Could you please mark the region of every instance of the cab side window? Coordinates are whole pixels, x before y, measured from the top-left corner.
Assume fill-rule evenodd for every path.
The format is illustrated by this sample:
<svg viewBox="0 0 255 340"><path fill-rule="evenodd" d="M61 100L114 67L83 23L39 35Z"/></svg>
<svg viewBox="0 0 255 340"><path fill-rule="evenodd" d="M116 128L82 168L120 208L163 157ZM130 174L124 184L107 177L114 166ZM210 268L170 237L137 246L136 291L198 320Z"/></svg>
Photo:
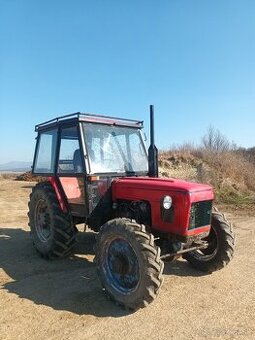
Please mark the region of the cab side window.
<svg viewBox="0 0 255 340"><path fill-rule="evenodd" d="M55 165L56 148L57 142L57 129L53 129L55 130L51 130L43 132L39 134L38 139L35 160L33 172L36 173L49 174L54 173Z"/></svg>
<svg viewBox="0 0 255 340"><path fill-rule="evenodd" d="M82 156L78 136L77 127L71 127L69 128L65 128L61 129L61 135L60 148L58 164L58 174L80 173L84 172L83 171L83 167Z"/></svg>

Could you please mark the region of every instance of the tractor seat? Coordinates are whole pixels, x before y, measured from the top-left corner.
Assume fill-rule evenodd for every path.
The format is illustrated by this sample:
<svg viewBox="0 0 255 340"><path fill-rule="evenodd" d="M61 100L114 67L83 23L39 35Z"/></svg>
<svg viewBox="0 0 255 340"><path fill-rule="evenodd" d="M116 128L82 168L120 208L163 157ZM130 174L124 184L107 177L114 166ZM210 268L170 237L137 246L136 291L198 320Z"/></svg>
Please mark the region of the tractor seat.
<svg viewBox="0 0 255 340"><path fill-rule="evenodd" d="M83 167L81 153L80 149L76 149L74 152L73 158L73 162L74 172L77 173L82 173L83 171Z"/></svg>

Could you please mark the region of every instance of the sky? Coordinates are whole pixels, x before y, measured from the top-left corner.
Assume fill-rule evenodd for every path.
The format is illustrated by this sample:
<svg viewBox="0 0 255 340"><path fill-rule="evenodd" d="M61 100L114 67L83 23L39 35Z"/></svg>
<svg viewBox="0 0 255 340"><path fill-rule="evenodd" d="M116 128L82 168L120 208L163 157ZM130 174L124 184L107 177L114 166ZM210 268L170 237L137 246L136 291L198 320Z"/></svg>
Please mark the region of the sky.
<svg viewBox="0 0 255 340"><path fill-rule="evenodd" d="M170 145L188 142L198 143L211 124L230 140L241 146L248 147L255 146L255 1L249 0L122 0L0 0L0 164L11 161L32 161L36 137L34 125L55 117L74 112L89 112L144 120L146 134L149 135L149 104L155 104L155 138L158 149L167 149Z"/></svg>

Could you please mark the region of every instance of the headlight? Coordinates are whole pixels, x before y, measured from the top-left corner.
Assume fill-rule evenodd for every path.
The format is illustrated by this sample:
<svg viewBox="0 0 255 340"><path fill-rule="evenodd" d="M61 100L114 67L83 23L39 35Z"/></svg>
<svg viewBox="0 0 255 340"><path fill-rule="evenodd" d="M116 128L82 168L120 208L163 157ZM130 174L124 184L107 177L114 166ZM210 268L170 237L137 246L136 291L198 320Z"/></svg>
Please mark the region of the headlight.
<svg viewBox="0 0 255 340"><path fill-rule="evenodd" d="M167 210L171 208L172 204L172 198L169 196L165 196L163 200L163 205L164 209L165 209Z"/></svg>

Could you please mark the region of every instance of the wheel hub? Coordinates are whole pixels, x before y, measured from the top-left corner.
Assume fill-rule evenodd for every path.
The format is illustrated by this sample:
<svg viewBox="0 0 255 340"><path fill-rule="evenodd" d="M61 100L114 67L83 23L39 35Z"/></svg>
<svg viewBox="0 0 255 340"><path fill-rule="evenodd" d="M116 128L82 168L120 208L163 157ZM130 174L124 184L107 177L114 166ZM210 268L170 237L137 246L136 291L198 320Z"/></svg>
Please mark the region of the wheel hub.
<svg viewBox="0 0 255 340"><path fill-rule="evenodd" d="M40 241L45 242L50 238L51 234L51 229L49 221L49 214L46 202L42 199L40 199L37 204L35 210L35 226L37 234L40 240Z"/></svg>
<svg viewBox="0 0 255 340"><path fill-rule="evenodd" d="M217 235L212 225L210 234L203 240L206 241L208 245L205 249L201 250L200 250L202 254L208 257L211 256L213 257L217 252L218 250L218 243L219 241Z"/></svg>
<svg viewBox="0 0 255 340"><path fill-rule="evenodd" d="M107 271L112 283L115 287L117 289L123 292L129 292L133 290L137 287L139 280L139 265L137 257L135 251L127 241L123 239L114 239L109 245L107 249L106 260L106 271Z"/></svg>
<svg viewBox="0 0 255 340"><path fill-rule="evenodd" d="M130 270L130 266L128 260L122 254L118 254L115 256L113 256L112 261L112 269L113 273L123 275L127 275Z"/></svg>

